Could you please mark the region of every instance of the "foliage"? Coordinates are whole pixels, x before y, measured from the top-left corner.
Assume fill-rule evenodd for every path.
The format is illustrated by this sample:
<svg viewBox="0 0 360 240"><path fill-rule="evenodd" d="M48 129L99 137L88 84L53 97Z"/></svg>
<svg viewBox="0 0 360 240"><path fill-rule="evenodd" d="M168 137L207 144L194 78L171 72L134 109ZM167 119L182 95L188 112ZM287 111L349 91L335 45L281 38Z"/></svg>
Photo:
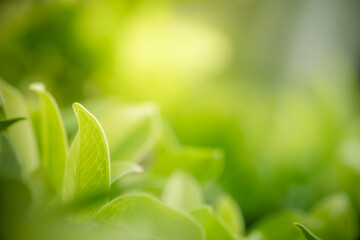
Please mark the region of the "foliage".
<svg viewBox="0 0 360 240"><path fill-rule="evenodd" d="M282 0L278 1L220 0L117 1L113 0L90 1L72 0L20 1L2 0L0 4L0 74L7 82L0 80L0 239L149 239L200 238L264 240L301 239L311 231L319 239L359 239L360 105L358 64L360 3L352 0L312 1Z"/></svg>
<svg viewBox="0 0 360 240"><path fill-rule="evenodd" d="M129 137L112 133L115 148L129 147L132 151L116 159L110 159L112 152L125 151L110 149L105 132L97 118L79 103L74 103L73 108L78 124L78 129L68 154L67 146L68 142L61 114L54 98L39 84L32 85L31 89L37 92L39 99L39 108L33 108L32 113L35 129L30 121L26 101L18 90L2 82L2 107L5 113L4 128L1 134L1 191L8 196L2 199L1 208L6 211L1 223L2 237L9 239L19 239L28 234L28 239L47 239L58 228L58 239L66 238L75 239L80 235L94 238L113 239L117 236L129 239L192 239L196 240L213 239L299 239L300 236L292 225L295 221L304 223L323 239L355 239L358 233L354 211L346 194L337 194L329 197L319 203L308 213L291 210L277 213L262 220L253 226L247 232L240 208L232 198L218 187L217 179L221 172L224 159L220 150L181 146L161 118L158 111L148 111L148 108L132 106L135 116L130 114L129 107L113 105L114 111L122 111L122 117L141 122L151 119L152 123L141 126L133 124L126 136L138 136L136 141L131 141ZM295 223L306 239L319 239L302 224ZM18 135L22 131L28 135L36 132L38 143L33 138L31 145ZM24 158L24 152L40 153L40 159ZM152 128L156 128L159 135L151 135ZM26 231L17 231L17 225ZM115 124L111 131L118 131ZM11 201L11 209L5 207ZM14 166L18 166L19 171L14 171ZM32 165L38 161L40 166ZM137 113L145 110L146 114Z"/></svg>

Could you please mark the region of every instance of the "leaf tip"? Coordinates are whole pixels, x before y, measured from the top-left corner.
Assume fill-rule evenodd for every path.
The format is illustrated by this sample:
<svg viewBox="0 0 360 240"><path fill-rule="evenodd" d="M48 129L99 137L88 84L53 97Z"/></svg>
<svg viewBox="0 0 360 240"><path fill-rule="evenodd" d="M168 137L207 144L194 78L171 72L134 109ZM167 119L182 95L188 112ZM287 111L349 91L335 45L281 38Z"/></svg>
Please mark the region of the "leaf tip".
<svg viewBox="0 0 360 240"><path fill-rule="evenodd" d="M303 224L295 222L292 224L294 224L296 228L300 231L305 238L305 239L312 240L321 240L316 236L306 227Z"/></svg>
<svg viewBox="0 0 360 240"><path fill-rule="evenodd" d="M300 229L304 226L302 224L295 222L293 222L293 225L299 229Z"/></svg>
<svg viewBox="0 0 360 240"><path fill-rule="evenodd" d="M74 111L77 112L82 111L80 110L85 110L85 107L80 104L81 103L75 102L72 106Z"/></svg>
<svg viewBox="0 0 360 240"><path fill-rule="evenodd" d="M41 82L33 82L35 83L32 83L29 85L29 89L36 92L44 92L46 89L45 85Z"/></svg>

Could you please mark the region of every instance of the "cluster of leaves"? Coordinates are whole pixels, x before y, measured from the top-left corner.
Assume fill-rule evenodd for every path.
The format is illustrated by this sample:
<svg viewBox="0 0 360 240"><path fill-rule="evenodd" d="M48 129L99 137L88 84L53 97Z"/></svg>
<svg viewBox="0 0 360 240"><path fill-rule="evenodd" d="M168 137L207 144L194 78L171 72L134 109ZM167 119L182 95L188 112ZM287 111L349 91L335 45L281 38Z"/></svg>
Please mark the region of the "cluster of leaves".
<svg viewBox="0 0 360 240"><path fill-rule="evenodd" d="M84 107L78 103L73 103L78 129L69 116L65 118L66 131L58 105L42 84L33 84L29 88L38 94L40 100L36 108L29 108L20 92L3 81L0 81L0 89L2 116L0 123L1 186L1 238L8 239L66 239L117 239L138 240L142 239L173 240L196 240L227 239L231 240L302 239L320 239L299 223L295 224L302 234L301 235L291 223L300 222L308 226L323 239L353 239L357 236L356 221L352 207L346 195L338 194L331 196L320 203L309 213L290 210L273 215L261 221L248 230L245 229L245 223L240 209L236 202L220 188L216 181L223 169L223 153L218 149L182 146L161 118L155 106L147 104L139 106L122 106L115 102L102 104L93 112L109 112L98 120ZM73 137L70 149L67 141Z"/></svg>

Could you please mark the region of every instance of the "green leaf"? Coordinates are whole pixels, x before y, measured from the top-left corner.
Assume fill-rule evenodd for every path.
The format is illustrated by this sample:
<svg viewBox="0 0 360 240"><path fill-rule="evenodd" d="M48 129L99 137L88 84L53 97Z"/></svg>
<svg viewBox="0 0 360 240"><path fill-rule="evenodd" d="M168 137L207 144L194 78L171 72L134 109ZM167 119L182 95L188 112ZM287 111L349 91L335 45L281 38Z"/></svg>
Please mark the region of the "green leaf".
<svg viewBox="0 0 360 240"><path fill-rule="evenodd" d="M94 219L103 224L116 224L117 227L121 226L127 228L128 230L147 237L142 239L180 240L199 240L204 239L204 233L198 224L185 215L170 208L165 206L155 199L149 196L143 195L130 195L128 196L120 197L110 202L101 209Z"/></svg>
<svg viewBox="0 0 360 240"><path fill-rule="evenodd" d="M346 195L342 193L338 193L330 196L326 198L320 202L313 208L311 212L314 217L322 223L320 228L314 229L313 230L318 236L324 239L330 240L334 240L339 239L346 240L355 239L358 233L357 219L355 213L356 212L349 199Z"/></svg>
<svg viewBox="0 0 360 240"><path fill-rule="evenodd" d="M74 102L73 107L74 111L78 120L79 128L78 132L74 140L70 150L69 156L66 163L62 195L64 202L78 202L85 204L88 199L90 202L90 206L82 213L80 218L89 219L100 207L102 205L107 202L107 195L109 194L110 186L110 162L107 141L101 126L95 117L90 113L81 105ZM94 199L94 203L90 201Z"/></svg>
<svg viewBox="0 0 360 240"><path fill-rule="evenodd" d="M108 113L101 117L100 121L104 127L104 130L107 136L109 142L109 146L111 150L111 155L114 160L122 160L140 162L145 160L152 150L160 137L161 121L158 109L155 104L141 104L143 105L138 105L116 106L112 109Z"/></svg>
<svg viewBox="0 0 360 240"><path fill-rule="evenodd" d="M282 212L275 213L264 218L254 225L249 233L250 236L257 235L261 236L262 239L294 239L296 240L300 238L298 231L294 228L293 223L296 222L306 222L307 224L311 221L305 213L296 211L280 211Z"/></svg>
<svg viewBox="0 0 360 240"><path fill-rule="evenodd" d="M106 239L107 240L160 240L160 238L159 238L145 234L140 230L138 229L133 229L126 226L120 225L120 227L118 223L113 225L99 225L89 230L86 234L82 234L80 237L81 239L92 240Z"/></svg>
<svg viewBox="0 0 360 240"><path fill-rule="evenodd" d="M40 139L41 145L40 152L43 166L50 181L56 190L60 191L62 187L65 164L68 150L68 144L66 135L60 112L55 100L45 89L42 85L37 83L30 86L30 88L36 92L39 96L41 105L40 112Z"/></svg>
<svg viewBox="0 0 360 240"><path fill-rule="evenodd" d="M264 237L260 231L253 231L252 233L245 237L247 238L244 239L249 240L263 240L267 239L265 238Z"/></svg>
<svg viewBox="0 0 360 240"><path fill-rule="evenodd" d="M8 136L0 135L0 176L15 179L21 179L21 170L18 162L16 158L16 155L12 146L8 140Z"/></svg>
<svg viewBox="0 0 360 240"><path fill-rule="evenodd" d="M216 216L212 211L210 207L202 207L191 212L191 215L195 217L196 220L202 225L205 230L206 234L206 240L238 240L241 238L230 232L232 231L219 219Z"/></svg>
<svg viewBox="0 0 360 240"><path fill-rule="evenodd" d="M159 141L159 145L168 150L173 150L180 149L182 146L176 135L173 130L170 126L166 121L162 121L161 133Z"/></svg>
<svg viewBox="0 0 360 240"><path fill-rule="evenodd" d="M113 182L122 177L128 174L135 173L139 173L143 172L143 168L138 164L133 162L117 161L115 161L111 163L111 181Z"/></svg>
<svg viewBox="0 0 360 240"><path fill-rule="evenodd" d="M4 131L5 130L12 125L19 121L24 120L26 119L22 117L19 118L17 118L2 120L0 120L0 132Z"/></svg>
<svg viewBox="0 0 360 240"><path fill-rule="evenodd" d="M14 148L20 163L24 176L27 176L31 174L38 168L39 164L38 147L37 149L36 139L30 121L22 121L8 129L8 133L12 144ZM25 101L19 91L2 80L0 78L0 91L1 101L4 112L7 119L22 118L30 119L28 109Z"/></svg>
<svg viewBox="0 0 360 240"><path fill-rule="evenodd" d="M197 208L201 206L203 202L203 195L201 187L197 181L190 175L185 172L181 171L175 171L170 177L167 184L164 189L162 199L165 204L176 209L184 211L188 211Z"/></svg>
<svg viewBox="0 0 360 240"><path fill-rule="evenodd" d="M304 238L304 239L309 240L320 240L319 238L315 236L312 232L303 225L299 223L294 223L294 224L302 234Z"/></svg>
<svg viewBox="0 0 360 240"><path fill-rule="evenodd" d="M167 176L171 175L174 170L181 169L188 172L195 177L198 181L207 181L217 179L223 171L224 155L222 151L218 149L204 148L186 147L182 147L184 148L172 149L173 150L160 149L157 157L154 163L153 169L152 171L156 174L163 176Z"/></svg>
<svg viewBox="0 0 360 240"><path fill-rule="evenodd" d="M13 179L0 178L0 219L0 233L1 239L25 239L30 237L24 235L25 224L26 215L31 207L32 199L31 193L28 187L24 182L19 180Z"/></svg>
<svg viewBox="0 0 360 240"><path fill-rule="evenodd" d="M216 203L216 207L215 208L218 215L232 230L233 232L237 234L242 235L245 233L245 223L240 209L237 204L230 196L223 194L218 199Z"/></svg>

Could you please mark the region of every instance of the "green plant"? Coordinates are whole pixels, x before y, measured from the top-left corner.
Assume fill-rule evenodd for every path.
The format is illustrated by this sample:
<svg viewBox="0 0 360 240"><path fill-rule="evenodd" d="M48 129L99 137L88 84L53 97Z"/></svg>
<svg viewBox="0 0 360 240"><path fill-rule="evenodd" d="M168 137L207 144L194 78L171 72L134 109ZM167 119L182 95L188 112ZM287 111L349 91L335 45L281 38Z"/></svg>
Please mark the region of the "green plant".
<svg viewBox="0 0 360 240"><path fill-rule="evenodd" d="M247 230L240 208L235 201L220 188L216 181L223 171L224 159L221 149L182 146L166 124L161 118L155 105L125 106L113 102L105 105L112 112L98 121L82 104L74 103L73 107L78 125L77 132L69 119L66 131L59 108L54 99L41 84L34 84L29 88L37 93L40 100L37 108L31 108L31 115L27 103L18 90L0 80L0 88L2 113L1 128L1 211L1 237L5 239L112 239L202 240L221 239L239 240L244 239L300 239L300 235L292 225L293 222L301 222L311 227L314 232L325 239L353 239L357 234L356 221L351 204L345 194L337 194L326 199L308 213L292 210L281 212L260 221ZM306 239L319 239L306 228L300 224L296 224ZM68 135L74 137L68 150ZM98 109L104 110L104 105Z"/></svg>

